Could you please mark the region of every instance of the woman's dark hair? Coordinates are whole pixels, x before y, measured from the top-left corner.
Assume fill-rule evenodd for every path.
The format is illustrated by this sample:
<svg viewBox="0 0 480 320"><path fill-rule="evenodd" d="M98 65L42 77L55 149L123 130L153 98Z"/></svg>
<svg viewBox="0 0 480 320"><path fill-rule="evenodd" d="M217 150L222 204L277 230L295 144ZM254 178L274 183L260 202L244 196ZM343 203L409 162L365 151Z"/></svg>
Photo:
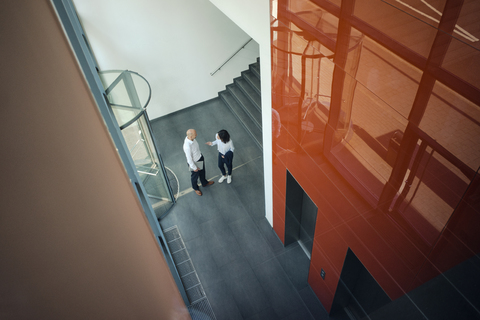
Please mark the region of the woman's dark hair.
<svg viewBox="0 0 480 320"><path fill-rule="evenodd" d="M228 143L230 140L230 136L228 132L225 130L223 129L218 132L218 135L220 139L223 143Z"/></svg>

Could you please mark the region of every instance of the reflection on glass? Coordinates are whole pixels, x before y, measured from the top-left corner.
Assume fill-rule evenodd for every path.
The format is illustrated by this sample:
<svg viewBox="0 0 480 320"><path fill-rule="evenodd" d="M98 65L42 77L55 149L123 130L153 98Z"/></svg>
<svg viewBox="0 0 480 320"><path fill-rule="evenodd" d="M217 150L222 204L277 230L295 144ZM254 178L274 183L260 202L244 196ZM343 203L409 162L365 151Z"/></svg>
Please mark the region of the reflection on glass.
<svg viewBox="0 0 480 320"><path fill-rule="evenodd" d="M135 165L140 178L146 190L157 218L161 218L170 208L173 204L173 198L161 160L156 150L149 125L147 116L145 109L150 99L150 87L147 81L139 75L135 73L127 71L106 71L99 73L103 83L113 112L121 130Z"/></svg>
<svg viewBox="0 0 480 320"><path fill-rule="evenodd" d="M417 16L422 16L417 13L407 6L401 5L401 1L396 2L397 7L393 6L389 3L379 0L355 0L355 6L354 15L401 44L425 57L428 57L437 29L417 18Z"/></svg>
<svg viewBox="0 0 480 320"><path fill-rule="evenodd" d="M274 229L284 235L282 216L286 203L282 193L285 188L283 171L290 170L318 208L322 241L314 242L311 269L311 286L328 306L334 297L325 297L327 291L334 293L338 279L330 282L319 279L320 270L330 263L334 273L341 274L342 263L337 252L357 247L361 261L390 296L397 297L470 258L480 250L478 227L480 223L480 179L478 175L480 164L480 75L478 54L480 43L463 41L456 31L461 27L475 37L475 24L468 22L465 7L476 13L480 7L466 0L458 22L453 18L441 25L456 29L447 37L436 29L437 24L417 11L428 9L427 2L379 0L332 1L280 0L271 2L275 17L272 21L272 103L274 183ZM445 1L436 1L434 5L444 7Z"/></svg>
<svg viewBox="0 0 480 320"><path fill-rule="evenodd" d="M329 60L333 58L333 52L315 40L306 37L301 33L286 31L280 23L276 21L273 35L274 39L273 55L277 59L285 62L274 66L273 74L284 75L276 78L282 80L273 84L274 110L279 119L290 119L285 124L291 132L295 132L295 139L306 148L310 147L314 150L320 151L317 142L322 140L324 128L327 122L330 100L333 69L333 63ZM292 66L285 70L285 66Z"/></svg>
<svg viewBox="0 0 480 320"><path fill-rule="evenodd" d="M363 43L363 48L356 77L359 82L379 98L384 101L398 112L405 118L408 118L412 106L416 95L421 77L421 71L378 44L366 36Z"/></svg>
<svg viewBox="0 0 480 320"><path fill-rule="evenodd" d="M477 37L473 43L471 39L460 39L452 38L451 42L442 65L443 68L455 75L471 84L477 88L480 88L480 42ZM476 34L480 37L480 35Z"/></svg>
<svg viewBox="0 0 480 320"><path fill-rule="evenodd" d="M395 0L383 0L387 3L405 13L430 25L435 28L439 27L440 20L442 16L445 5L444 1L423 0L421 1ZM473 34L477 29L476 21L468 15L474 15L479 13L480 9L476 1L465 1L463 6L452 36L460 40L469 43L474 43L480 40Z"/></svg>
<svg viewBox="0 0 480 320"><path fill-rule="evenodd" d="M470 181L463 173L430 147L425 141L419 140L409 167L404 178L404 182L391 205L390 209L395 219L402 225L404 221L408 223L408 228L413 228L418 233L430 248L433 245L449 220L456 206L469 185Z"/></svg>
<svg viewBox="0 0 480 320"><path fill-rule="evenodd" d="M406 120L386 103L361 84L357 83L354 91L351 95L352 99L351 119L348 129L337 142L333 144L330 152L335 159L335 163L341 164L340 170L348 172L348 176L352 176L367 192L360 191L372 205L376 205L383 190L384 185L389 178L398 153L398 148L407 124Z"/></svg>
<svg viewBox="0 0 480 320"><path fill-rule="evenodd" d="M437 141L459 159L473 170L479 169L480 163L480 108L469 101L456 94L451 90L437 82L435 85L423 118L419 127Z"/></svg>

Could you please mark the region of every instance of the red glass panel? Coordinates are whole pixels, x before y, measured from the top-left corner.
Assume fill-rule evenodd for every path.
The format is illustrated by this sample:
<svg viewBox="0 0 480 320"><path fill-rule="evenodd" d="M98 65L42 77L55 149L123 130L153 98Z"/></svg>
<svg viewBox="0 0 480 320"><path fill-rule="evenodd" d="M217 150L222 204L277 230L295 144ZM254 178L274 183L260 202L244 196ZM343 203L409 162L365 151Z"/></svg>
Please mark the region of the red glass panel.
<svg viewBox="0 0 480 320"><path fill-rule="evenodd" d="M370 91L372 96L374 95L376 99L382 101L393 109L406 119L407 119L411 110L421 77L421 71L403 60L368 37L364 36L362 50L358 70L356 76L357 81Z"/></svg>
<svg viewBox="0 0 480 320"><path fill-rule="evenodd" d="M362 245L369 250L367 257L371 254L377 258L374 260L372 256L368 261L365 257L362 261L367 268L378 281L378 276L374 272L370 265L374 265L373 261L378 261L384 269L383 271L379 272L379 276L385 269L394 278L396 283L405 291L407 290L415 274L386 242L376 232L362 217L351 220L347 223L350 229L362 241ZM385 288L382 282L379 283ZM353 247L354 252L362 252L360 251L355 251Z"/></svg>
<svg viewBox="0 0 480 320"><path fill-rule="evenodd" d="M318 277L322 269L325 271L325 279L319 278L328 289L329 292L335 292L338 280L339 280L340 272L338 272L336 268L332 266L332 265L326 256L322 251L317 240L316 240L313 247L312 252L312 258L311 267L315 268L316 272L318 269Z"/></svg>
<svg viewBox="0 0 480 320"><path fill-rule="evenodd" d="M310 267L308 281L312 289L322 303L327 312L330 312L331 307L334 298L334 294L330 290L323 279L320 276L320 271L313 266ZM337 281L338 283L338 276Z"/></svg>
<svg viewBox="0 0 480 320"><path fill-rule="evenodd" d="M459 262L480 251L480 240L478 230L480 223L478 182L472 181L480 164L480 112L473 94L480 72L476 72L476 51L464 53L465 47L452 41L444 60L431 62L430 73L422 74L438 30L425 22L429 19L411 8L427 10L411 0L394 1L366 0L344 1L344 5L354 5L354 17L348 18L349 8L341 8L346 17L338 20L340 1L277 0L272 2L272 92L274 208L274 228L283 239L285 209L285 171L289 170L318 208L315 238L309 282L326 308L330 308L347 249L349 246L393 300ZM432 51L440 57L446 44L440 42ZM321 279L318 272L323 268L327 273L326 280ZM472 85L463 91L460 78ZM454 91L469 95L470 101ZM471 7L471 1L466 0L464 6ZM465 14L458 21L464 23ZM370 34L361 35L359 29Z"/></svg>
<svg viewBox="0 0 480 320"><path fill-rule="evenodd" d="M414 10L412 5L413 1L406 0L402 1L396 1L397 7L393 6L389 3L379 0L356 0L354 15L382 32L391 38L425 57L428 57L437 29L417 18L420 14Z"/></svg>
<svg viewBox="0 0 480 320"><path fill-rule="evenodd" d="M462 162L469 166L473 170L477 170L480 165L480 107L458 95L450 89L437 82L434 87L424 115L419 127L450 152ZM477 74L480 74L480 70Z"/></svg>

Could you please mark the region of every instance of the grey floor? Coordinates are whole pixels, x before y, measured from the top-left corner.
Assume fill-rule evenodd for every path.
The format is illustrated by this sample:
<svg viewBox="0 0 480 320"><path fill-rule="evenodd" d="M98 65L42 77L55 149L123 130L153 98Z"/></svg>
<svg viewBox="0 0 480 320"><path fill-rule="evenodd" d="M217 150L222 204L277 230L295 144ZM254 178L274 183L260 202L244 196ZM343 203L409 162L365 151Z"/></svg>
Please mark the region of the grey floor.
<svg viewBox="0 0 480 320"><path fill-rule="evenodd" d="M263 180L263 163L262 152L228 108L217 98L152 121L152 128L165 165L178 176L180 195L176 205L160 222L163 230L176 225L184 241L207 297L218 320L229 319L267 320L272 319L328 319L327 313L307 283L309 261L297 243L285 248L265 218ZM197 139L205 159L207 179L215 181L214 185L201 189L203 193L201 197L192 192L190 177L182 147L186 131L189 127L197 130ZM221 129L228 129L235 146L232 184L218 183L220 172L217 166L217 147L208 147L205 142L213 140L216 132Z"/></svg>

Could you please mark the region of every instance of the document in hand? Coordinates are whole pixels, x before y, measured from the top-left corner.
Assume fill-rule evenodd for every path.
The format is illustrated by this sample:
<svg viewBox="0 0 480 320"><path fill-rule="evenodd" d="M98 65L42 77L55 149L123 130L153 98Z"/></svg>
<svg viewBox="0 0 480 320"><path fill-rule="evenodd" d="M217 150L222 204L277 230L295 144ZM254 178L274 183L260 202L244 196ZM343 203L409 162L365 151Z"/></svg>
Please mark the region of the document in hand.
<svg viewBox="0 0 480 320"><path fill-rule="evenodd" d="M203 170L203 166L204 162L202 161L197 161L199 162L194 162L195 166L200 170ZM189 165L189 170L191 171L195 171L190 167Z"/></svg>

